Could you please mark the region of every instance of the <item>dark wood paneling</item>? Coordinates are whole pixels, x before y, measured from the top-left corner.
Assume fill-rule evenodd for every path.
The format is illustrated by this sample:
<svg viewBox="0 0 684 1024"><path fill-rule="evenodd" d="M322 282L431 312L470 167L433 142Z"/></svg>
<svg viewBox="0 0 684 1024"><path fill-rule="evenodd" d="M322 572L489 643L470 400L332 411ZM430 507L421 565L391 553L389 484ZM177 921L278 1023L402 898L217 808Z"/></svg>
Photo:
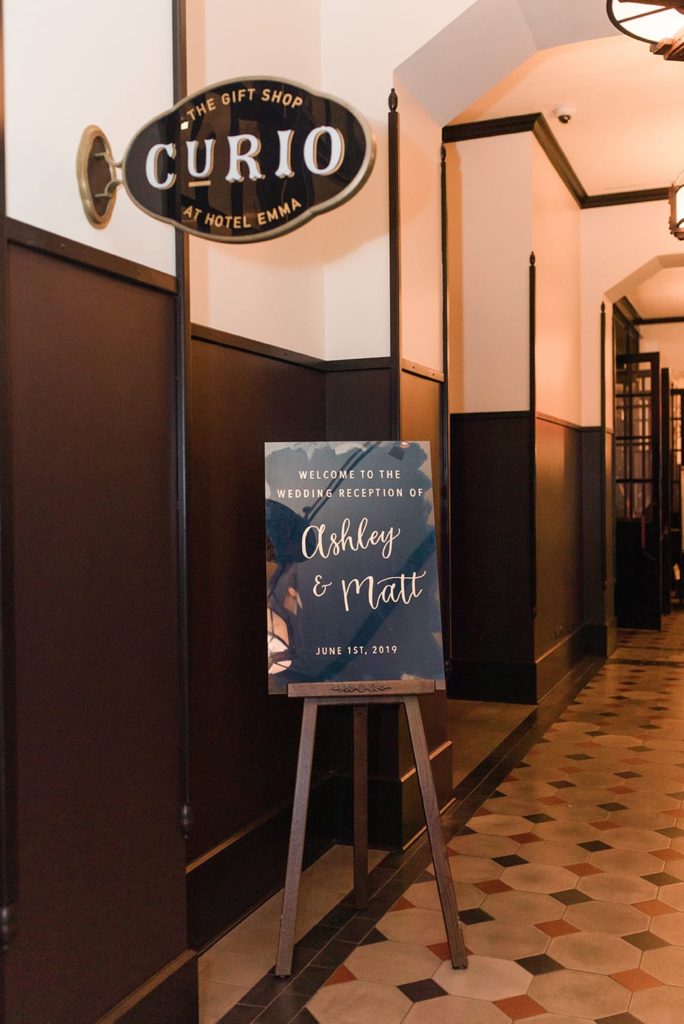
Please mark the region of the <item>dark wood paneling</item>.
<svg viewBox="0 0 684 1024"><path fill-rule="evenodd" d="M443 450L442 393L445 384L441 379L418 375L410 370L403 370L400 381L401 439L429 441L430 445L436 537L441 589L443 593L447 584L447 572L442 560L444 553L442 546L442 513L445 495L446 482L443 478ZM432 751L446 740L446 695L444 690L433 695L421 696L420 701L428 747ZM407 727L402 713L399 724L399 766L402 774L413 766L413 754Z"/></svg>
<svg viewBox="0 0 684 1024"><path fill-rule="evenodd" d="M530 565L529 522L530 513L528 491L521 483L527 481L529 473L529 417L527 413L513 413L506 415L452 415L451 453L453 646L455 662L530 665L533 660L533 636L529 589ZM516 700L515 687L512 681L509 699ZM459 695L459 680L456 672L454 695Z"/></svg>
<svg viewBox="0 0 684 1024"><path fill-rule="evenodd" d="M300 702L267 695L266 671L265 577L258 567L264 564L264 441L323 439L325 427L324 375L315 370L194 339L192 355L192 470L190 504L191 572L191 787L196 823L190 839L189 859L195 859L292 795L301 710Z"/></svg>
<svg viewBox="0 0 684 1024"><path fill-rule="evenodd" d="M326 439L331 440L386 440L391 438L390 397L390 368L360 369L326 372L325 379L326 411Z"/></svg>
<svg viewBox="0 0 684 1024"><path fill-rule="evenodd" d="M582 541L582 432L537 417L537 614L535 626L535 655L538 660L563 640L576 632L583 622Z"/></svg>
<svg viewBox="0 0 684 1024"><path fill-rule="evenodd" d="M16 584L15 588L19 806L20 928L6 960L7 1024L90 1024L185 950L184 843L179 829L178 686L176 656L173 297L30 249L10 245L10 317Z"/></svg>

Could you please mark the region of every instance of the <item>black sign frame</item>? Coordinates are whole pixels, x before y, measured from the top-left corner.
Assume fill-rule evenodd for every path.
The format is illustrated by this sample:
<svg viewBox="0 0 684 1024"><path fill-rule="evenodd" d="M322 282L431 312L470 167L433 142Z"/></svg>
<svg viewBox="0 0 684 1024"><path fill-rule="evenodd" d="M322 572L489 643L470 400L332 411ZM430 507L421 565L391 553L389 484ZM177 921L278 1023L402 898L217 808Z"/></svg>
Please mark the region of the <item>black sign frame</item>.
<svg viewBox="0 0 684 1024"><path fill-rule="evenodd" d="M122 182L132 202L145 213L194 236L226 243L246 244L269 240L290 232L351 199L367 181L373 169L376 152L375 138L366 120L348 103L289 79L258 77L220 80L182 99L168 110L146 122L129 143L122 161ZM244 163L250 170L250 180L211 180L194 177L180 160L183 144L204 142L204 165L209 166L209 143L213 139L211 159L228 143L229 172L240 174ZM207 118L209 114L231 119L233 126L253 126L260 103L265 109L264 123L278 135L278 152L231 143L228 136L219 138ZM140 151L152 138L156 156L151 163L153 176L164 174L163 189L150 183L149 175L144 182ZM212 189L211 198L220 200L212 204L200 196L203 188ZM230 137L245 140L253 136L244 131ZM335 144L339 151L339 165L333 170ZM321 154L330 161L327 167L320 168ZM251 180L255 165L262 177ZM193 152L194 171L198 161L196 148ZM306 153L306 146L314 132L314 141ZM148 147L145 167L147 174L150 151Z"/></svg>
<svg viewBox="0 0 684 1024"><path fill-rule="evenodd" d="M403 695L430 692L445 687L433 495L429 442L391 442L311 442L266 444L266 553L269 692L301 697L354 697Z"/></svg>

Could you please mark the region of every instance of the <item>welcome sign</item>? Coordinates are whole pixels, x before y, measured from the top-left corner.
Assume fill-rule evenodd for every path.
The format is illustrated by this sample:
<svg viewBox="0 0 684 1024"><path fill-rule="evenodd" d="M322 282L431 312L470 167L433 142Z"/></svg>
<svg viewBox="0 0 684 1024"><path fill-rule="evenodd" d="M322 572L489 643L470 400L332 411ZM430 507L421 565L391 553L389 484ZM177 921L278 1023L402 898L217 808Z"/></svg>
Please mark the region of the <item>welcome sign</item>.
<svg viewBox="0 0 684 1024"><path fill-rule="evenodd" d="M267 616L269 692L294 695L415 693L445 687L429 447L428 442L267 443L266 448Z"/></svg>
<svg viewBox="0 0 684 1024"><path fill-rule="evenodd" d="M131 199L144 211L191 234L224 242L252 242L268 239L297 228L316 215L347 201L365 183L373 167L375 148L371 132L362 117L342 101L283 79L255 78L220 82L188 97L143 127L131 142L122 162L123 183Z"/></svg>

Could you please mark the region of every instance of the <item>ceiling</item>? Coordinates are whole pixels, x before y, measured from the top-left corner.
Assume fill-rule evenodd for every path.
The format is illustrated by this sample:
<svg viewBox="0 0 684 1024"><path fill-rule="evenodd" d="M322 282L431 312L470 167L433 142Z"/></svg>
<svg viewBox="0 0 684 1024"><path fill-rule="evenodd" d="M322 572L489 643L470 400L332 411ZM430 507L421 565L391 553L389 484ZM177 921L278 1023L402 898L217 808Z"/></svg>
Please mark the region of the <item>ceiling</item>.
<svg viewBox="0 0 684 1024"><path fill-rule="evenodd" d="M684 63L668 62L651 54L647 45L620 34L607 37L558 46L536 53L465 109L452 123L518 115L541 111L587 193L592 195L668 186L684 168ZM684 316L684 268L673 267L660 270L629 292L628 297L642 317ZM574 109L569 124L560 123L553 110L561 105Z"/></svg>
<svg viewBox="0 0 684 1024"><path fill-rule="evenodd" d="M453 123L531 113L541 110L584 187L589 195L667 186L684 168L684 63L668 62L651 54L647 45L620 34L615 36L559 46L536 53L462 112ZM552 112L558 105L567 105L576 111L568 124L561 124Z"/></svg>

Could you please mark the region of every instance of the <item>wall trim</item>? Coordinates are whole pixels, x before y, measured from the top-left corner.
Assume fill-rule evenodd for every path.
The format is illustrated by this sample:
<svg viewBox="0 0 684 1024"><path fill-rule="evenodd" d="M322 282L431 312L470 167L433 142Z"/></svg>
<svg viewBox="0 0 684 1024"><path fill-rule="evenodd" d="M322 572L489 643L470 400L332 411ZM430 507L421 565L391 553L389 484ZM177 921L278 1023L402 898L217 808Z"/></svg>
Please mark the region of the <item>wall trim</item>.
<svg viewBox="0 0 684 1024"><path fill-rule="evenodd" d="M326 360L292 351L220 330L193 323L191 327L191 339L228 348L328 373L382 369L390 369L390 357L357 358L338 360Z"/></svg>
<svg viewBox="0 0 684 1024"><path fill-rule="evenodd" d="M588 194L553 133L544 115L538 112L527 114L444 126L442 130L442 143L453 143L474 139L526 132L532 132L568 190L581 209L591 209L601 207L664 200L668 198L668 187L592 195Z"/></svg>
<svg viewBox="0 0 684 1024"><path fill-rule="evenodd" d="M405 359L401 359L401 368L402 372L411 373L409 374L440 383L445 383L446 378L444 372L429 368Z"/></svg>
<svg viewBox="0 0 684 1024"><path fill-rule="evenodd" d="M322 361L318 368L327 373L342 372L361 370L384 369L390 370L392 360L388 357L380 357L356 358Z"/></svg>
<svg viewBox="0 0 684 1024"><path fill-rule="evenodd" d="M292 805L290 801L274 808L250 822L204 856L199 856L187 870L188 912L188 940L190 945L201 952L280 889L283 884L291 823ZM334 828L333 823L335 780L331 773L312 780L308 809L304 863L307 867L334 844ZM240 885L236 886L235 878L240 878Z"/></svg>
<svg viewBox="0 0 684 1024"><path fill-rule="evenodd" d="M512 410L514 411L470 412L463 412L451 413L451 418L462 421L464 420L509 419L529 419L529 410Z"/></svg>
<svg viewBox="0 0 684 1024"><path fill-rule="evenodd" d="M197 954L192 950L186 950L106 1014L94 1024L162 1024L184 1024L197 1018Z"/></svg>
<svg viewBox="0 0 684 1024"><path fill-rule="evenodd" d="M0 0L0 429L3 439L0 455L0 860L3 866L0 875L0 949L7 950L14 932L19 888L17 861L17 797L15 687L14 586L13 553L14 548L10 416L10 354L8 292L8 249L5 188L4 101L4 46L2 31L3 4ZM0 1017L3 1013L2 982L0 978Z"/></svg>
<svg viewBox="0 0 684 1024"><path fill-rule="evenodd" d="M674 323L684 323L684 316L655 317L649 318L636 316L632 322L636 325L658 325Z"/></svg>
<svg viewBox="0 0 684 1024"><path fill-rule="evenodd" d="M398 111L398 99L396 91L392 88L388 98L388 206L389 228L388 234L389 254L389 300L390 334L390 429L393 439L400 439L401 355L401 255L400 230L400 119Z"/></svg>
<svg viewBox="0 0 684 1024"><path fill-rule="evenodd" d="M178 285L176 277L124 258L109 253L11 218L7 218L7 240L12 243L58 257L101 272L168 293L177 294Z"/></svg>

